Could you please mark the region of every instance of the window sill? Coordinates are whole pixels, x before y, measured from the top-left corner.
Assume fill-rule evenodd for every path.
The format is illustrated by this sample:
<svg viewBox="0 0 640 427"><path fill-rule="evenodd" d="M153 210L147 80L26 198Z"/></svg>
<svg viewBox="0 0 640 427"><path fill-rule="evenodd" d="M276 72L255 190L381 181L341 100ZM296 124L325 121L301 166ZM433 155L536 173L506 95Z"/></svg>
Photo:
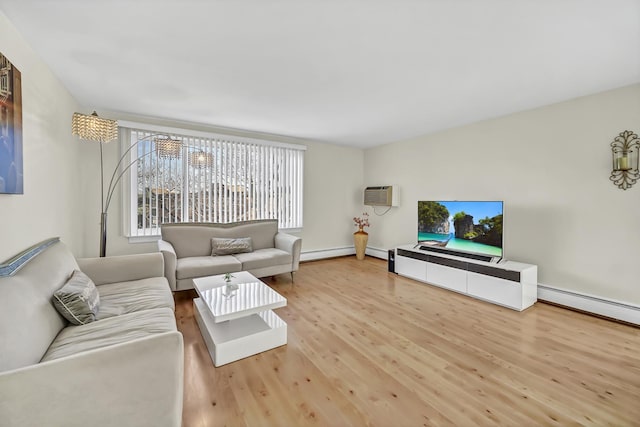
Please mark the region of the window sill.
<svg viewBox="0 0 640 427"><path fill-rule="evenodd" d="M289 234L298 234L302 232L303 230L303 228L299 227L301 228L281 228L277 231Z"/></svg>
<svg viewBox="0 0 640 427"><path fill-rule="evenodd" d="M159 235L149 235L145 236L128 236L128 242L131 243L135 244L140 243L149 243L158 241L162 237Z"/></svg>

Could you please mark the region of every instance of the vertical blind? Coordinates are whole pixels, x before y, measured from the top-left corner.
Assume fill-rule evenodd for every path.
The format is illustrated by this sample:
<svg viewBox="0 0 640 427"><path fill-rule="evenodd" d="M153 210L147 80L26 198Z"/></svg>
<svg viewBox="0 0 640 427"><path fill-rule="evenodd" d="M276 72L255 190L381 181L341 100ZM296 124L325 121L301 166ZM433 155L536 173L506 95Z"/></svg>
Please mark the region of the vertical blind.
<svg viewBox="0 0 640 427"><path fill-rule="evenodd" d="M162 223L187 222L210 222L223 223L259 219L278 219L280 228L302 228L304 147L290 144L275 144L267 141L251 140L215 135L210 137L190 136L186 134L159 133L136 129L125 129L124 136L130 150L131 212L129 236L151 236L160 234L159 228Z"/></svg>

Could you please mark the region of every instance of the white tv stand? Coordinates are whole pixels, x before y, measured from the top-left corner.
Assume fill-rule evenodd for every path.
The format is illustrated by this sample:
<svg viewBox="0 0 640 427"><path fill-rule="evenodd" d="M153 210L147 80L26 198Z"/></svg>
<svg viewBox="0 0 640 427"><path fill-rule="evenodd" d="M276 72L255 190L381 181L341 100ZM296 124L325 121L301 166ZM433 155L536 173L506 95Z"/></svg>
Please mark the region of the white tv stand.
<svg viewBox="0 0 640 427"><path fill-rule="evenodd" d="M529 307L537 301L537 266L517 262L502 260L499 264L416 248L411 245L395 248L395 272L403 276L468 295L483 300L520 311Z"/></svg>

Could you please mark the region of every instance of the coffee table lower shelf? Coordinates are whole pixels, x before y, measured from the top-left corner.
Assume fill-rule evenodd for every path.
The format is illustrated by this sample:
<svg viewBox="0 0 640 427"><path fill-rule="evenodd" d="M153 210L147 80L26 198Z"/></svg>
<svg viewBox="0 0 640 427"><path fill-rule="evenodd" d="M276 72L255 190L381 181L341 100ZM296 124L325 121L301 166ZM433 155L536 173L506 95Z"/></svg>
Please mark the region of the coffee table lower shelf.
<svg viewBox="0 0 640 427"><path fill-rule="evenodd" d="M194 312L198 325L215 367L217 367L287 344L287 324L271 310L228 321L215 323L212 314L200 297L193 300L194 306Z"/></svg>

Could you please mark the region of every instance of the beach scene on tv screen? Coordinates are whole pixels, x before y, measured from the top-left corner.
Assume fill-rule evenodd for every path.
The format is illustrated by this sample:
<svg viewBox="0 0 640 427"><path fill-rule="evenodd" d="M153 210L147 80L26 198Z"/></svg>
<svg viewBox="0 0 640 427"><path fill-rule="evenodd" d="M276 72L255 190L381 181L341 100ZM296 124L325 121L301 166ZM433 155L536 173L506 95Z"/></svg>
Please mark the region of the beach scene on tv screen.
<svg viewBox="0 0 640 427"><path fill-rule="evenodd" d="M427 246L437 246L460 251L483 254L500 257L502 256L503 237L503 205L501 201L418 201L418 243Z"/></svg>

